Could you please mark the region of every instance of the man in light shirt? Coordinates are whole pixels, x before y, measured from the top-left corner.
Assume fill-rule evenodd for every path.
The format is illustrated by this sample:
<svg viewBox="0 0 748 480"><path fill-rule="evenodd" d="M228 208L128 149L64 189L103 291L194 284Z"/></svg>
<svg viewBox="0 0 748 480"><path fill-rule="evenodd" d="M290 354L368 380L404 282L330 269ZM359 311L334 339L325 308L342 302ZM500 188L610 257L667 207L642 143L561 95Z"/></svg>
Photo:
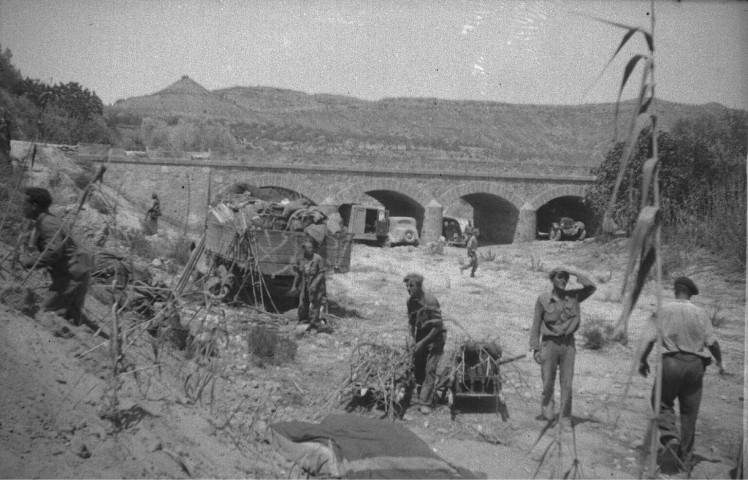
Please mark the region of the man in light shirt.
<svg viewBox="0 0 748 480"><path fill-rule="evenodd" d="M710 353L714 358L720 374L725 374L720 347L715 338L711 322L706 312L691 302L691 297L699 293L698 286L688 277L679 277L674 282L675 301L660 308L663 333L662 384L659 420L660 441L665 451L677 456L686 470L691 470L696 421L701 401L705 367L711 363ZM656 330L652 324L644 339L647 343L640 359L639 373L646 378L650 370L647 358L656 341ZM679 403L681 427L680 436L676 428L676 417L673 404L677 398ZM653 407L656 393L653 386L652 397Z"/></svg>

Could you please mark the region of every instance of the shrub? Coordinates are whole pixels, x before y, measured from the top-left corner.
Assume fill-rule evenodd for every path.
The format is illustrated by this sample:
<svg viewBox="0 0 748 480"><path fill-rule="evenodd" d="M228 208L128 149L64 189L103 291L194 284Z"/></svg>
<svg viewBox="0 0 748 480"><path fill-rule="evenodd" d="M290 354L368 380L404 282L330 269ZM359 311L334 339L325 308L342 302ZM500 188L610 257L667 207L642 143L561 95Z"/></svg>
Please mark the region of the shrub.
<svg viewBox="0 0 748 480"><path fill-rule="evenodd" d="M158 257L158 252L144 235L142 230L130 229L125 229L115 228L113 231L113 237L121 242L129 249L131 254L150 259Z"/></svg>
<svg viewBox="0 0 748 480"><path fill-rule="evenodd" d="M76 186L78 188L82 190L87 187L91 179L91 175L85 171L80 173L76 174L72 177L73 182Z"/></svg>
<svg viewBox="0 0 748 480"><path fill-rule="evenodd" d="M531 256L531 261L530 270L534 272L543 272L545 269L543 262L539 259L536 260L534 256Z"/></svg>
<svg viewBox="0 0 748 480"><path fill-rule="evenodd" d="M594 350L599 350L605 347L611 341L610 339L614 329L613 325L606 323L602 318L594 318L586 321L583 325L581 332L584 342L584 347Z"/></svg>
<svg viewBox="0 0 748 480"><path fill-rule="evenodd" d="M190 248L191 239L184 237L180 237L177 241L173 243L167 251L166 258L174 260L177 264L182 266L186 265L191 255Z"/></svg>
<svg viewBox="0 0 748 480"><path fill-rule="evenodd" d="M253 326L247 334L247 338L248 352L257 358L261 365L265 363L276 365L288 362L295 359L298 346L297 343L287 336L281 335L278 332L262 326Z"/></svg>
<svg viewBox="0 0 748 480"><path fill-rule="evenodd" d="M726 315L722 313L722 306L717 306L709 311L709 315L710 321L713 327L717 328L722 326L727 323L729 319Z"/></svg>

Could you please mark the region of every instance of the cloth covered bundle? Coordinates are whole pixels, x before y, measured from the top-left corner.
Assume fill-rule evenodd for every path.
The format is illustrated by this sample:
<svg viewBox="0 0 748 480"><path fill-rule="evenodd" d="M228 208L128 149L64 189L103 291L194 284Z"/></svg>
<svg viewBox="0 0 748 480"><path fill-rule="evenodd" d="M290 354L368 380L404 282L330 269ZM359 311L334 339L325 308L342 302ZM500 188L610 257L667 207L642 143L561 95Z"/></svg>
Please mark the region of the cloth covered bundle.
<svg viewBox="0 0 748 480"><path fill-rule="evenodd" d="M378 420L349 414L339 415L329 415L318 424L294 421L269 425L268 432L270 443L289 460L299 464L309 474L339 478L484 478L487 476L451 464L440 457L419 437L401 425L385 420Z"/></svg>

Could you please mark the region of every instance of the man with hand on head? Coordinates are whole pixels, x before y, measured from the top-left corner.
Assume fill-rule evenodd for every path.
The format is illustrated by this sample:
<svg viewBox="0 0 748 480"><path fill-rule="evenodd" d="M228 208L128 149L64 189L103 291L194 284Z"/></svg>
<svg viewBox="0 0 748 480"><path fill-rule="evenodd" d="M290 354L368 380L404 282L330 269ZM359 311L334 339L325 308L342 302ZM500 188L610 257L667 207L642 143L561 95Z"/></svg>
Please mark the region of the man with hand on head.
<svg viewBox="0 0 748 480"><path fill-rule="evenodd" d="M572 385L576 351L574 335L580 325L580 304L596 291L596 284L585 274L571 267L556 267L548 275L553 287L551 291L543 293L538 297L535 305L533 325L530 331L530 348L533 352L533 358L541 367L541 376L543 384L543 390L541 402L541 415L537 418L552 421L555 417L553 397L556 375L559 371L560 395L560 409L562 418L571 421L572 401ZM565 288L571 275L575 275L576 279L583 287L579 289L568 290Z"/></svg>

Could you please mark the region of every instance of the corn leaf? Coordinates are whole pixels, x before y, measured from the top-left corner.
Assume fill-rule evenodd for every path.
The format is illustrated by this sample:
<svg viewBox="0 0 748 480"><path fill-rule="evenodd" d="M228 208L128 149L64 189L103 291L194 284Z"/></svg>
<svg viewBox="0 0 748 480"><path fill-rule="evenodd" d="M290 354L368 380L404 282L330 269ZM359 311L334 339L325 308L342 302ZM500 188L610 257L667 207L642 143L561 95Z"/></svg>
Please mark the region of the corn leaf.
<svg viewBox="0 0 748 480"><path fill-rule="evenodd" d="M641 114L645 113L648 111L649 107L653 101L654 97L655 96L651 95L644 101L644 103L640 105L638 113Z"/></svg>
<svg viewBox="0 0 748 480"><path fill-rule="evenodd" d="M628 320L646 280L647 275L656 259L656 249L647 241L652 231L660 221L660 213L658 208L653 206L646 206L641 210L634 229L629 254L629 259L623 279L621 295L625 294L628 284L628 280L636 262L640 258L640 262L634 287L627 297L615 329L617 333L613 338L627 342Z"/></svg>
<svg viewBox="0 0 748 480"><path fill-rule="evenodd" d="M653 37L651 33L643 29L603 19L593 16L585 14L579 12L575 12L578 14L586 17L609 25L628 30L633 30L636 32L641 32L645 38L650 52L654 52L654 46Z"/></svg>
<svg viewBox="0 0 748 480"><path fill-rule="evenodd" d="M647 58L647 62L642 74L642 80L636 104L638 108L635 108L630 122L629 131L624 150L620 163L619 170L611 197L606 211L603 218L608 217L612 218L612 214L623 177L628 165L631 156L638 139L638 135L644 126L641 118L647 118L648 114L639 114L641 107L644 103L644 98L649 88L646 80L651 70L652 62L652 58ZM616 123L617 125L618 102L616 108ZM603 228L606 226L604 221Z"/></svg>
<svg viewBox="0 0 748 480"><path fill-rule="evenodd" d="M647 66L651 66L651 57L639 54L632 57L627 64L625 68L623 78L618 93L614 117L614 123L616 130L616 138L617 136L617 129L620 105L622 92L633 70L640 60L644 59L648 60L645 66L645 73L648 73ZM642 86L645 83L646 75L642 79ZM637 110L642 106L640 101L637 105ZM640 97L642 96L640 90Z"/></svg>
<svg viewBox="0 0 748 480"><path fill-rule="evenodd" d="M648 206L641 209L632 236L629 254L629 259L623 279L622 289L621 293L624 294L626 290L629 275L633 272L634 264L644 250L646 238L649 233L659 221L659 209L653 206Z"/></svg>
<svg viewBox="0 0 748 480"><path fill-rule="evenodd" d="M628 41L637 31L638 29L632 28L625 34L621 42L618 47L614 53L597 76L585 93L584 96L586 96L587 92L598 82L604 73Z"/></svg>
<svg viewBox="0 0 748 480"><path fill-rule="evenodd" d="M627 322L631 312L631 311L635 305L643 288L647 276L656 259L656 249L653 245L646 248L646 253L642 252L642 254L637 276L631 295L630 307L628 311L624 312L626 316L625 318Z"/></svg>
<svg viewBox="0 0 748 480"><path fill-rule="evenodd" d="M659 164L659 158L649 158L644 164L642 170L642 187L641 210L645 207L648 199L650 186L652 182L655 175L655 171Z"/></svg>

